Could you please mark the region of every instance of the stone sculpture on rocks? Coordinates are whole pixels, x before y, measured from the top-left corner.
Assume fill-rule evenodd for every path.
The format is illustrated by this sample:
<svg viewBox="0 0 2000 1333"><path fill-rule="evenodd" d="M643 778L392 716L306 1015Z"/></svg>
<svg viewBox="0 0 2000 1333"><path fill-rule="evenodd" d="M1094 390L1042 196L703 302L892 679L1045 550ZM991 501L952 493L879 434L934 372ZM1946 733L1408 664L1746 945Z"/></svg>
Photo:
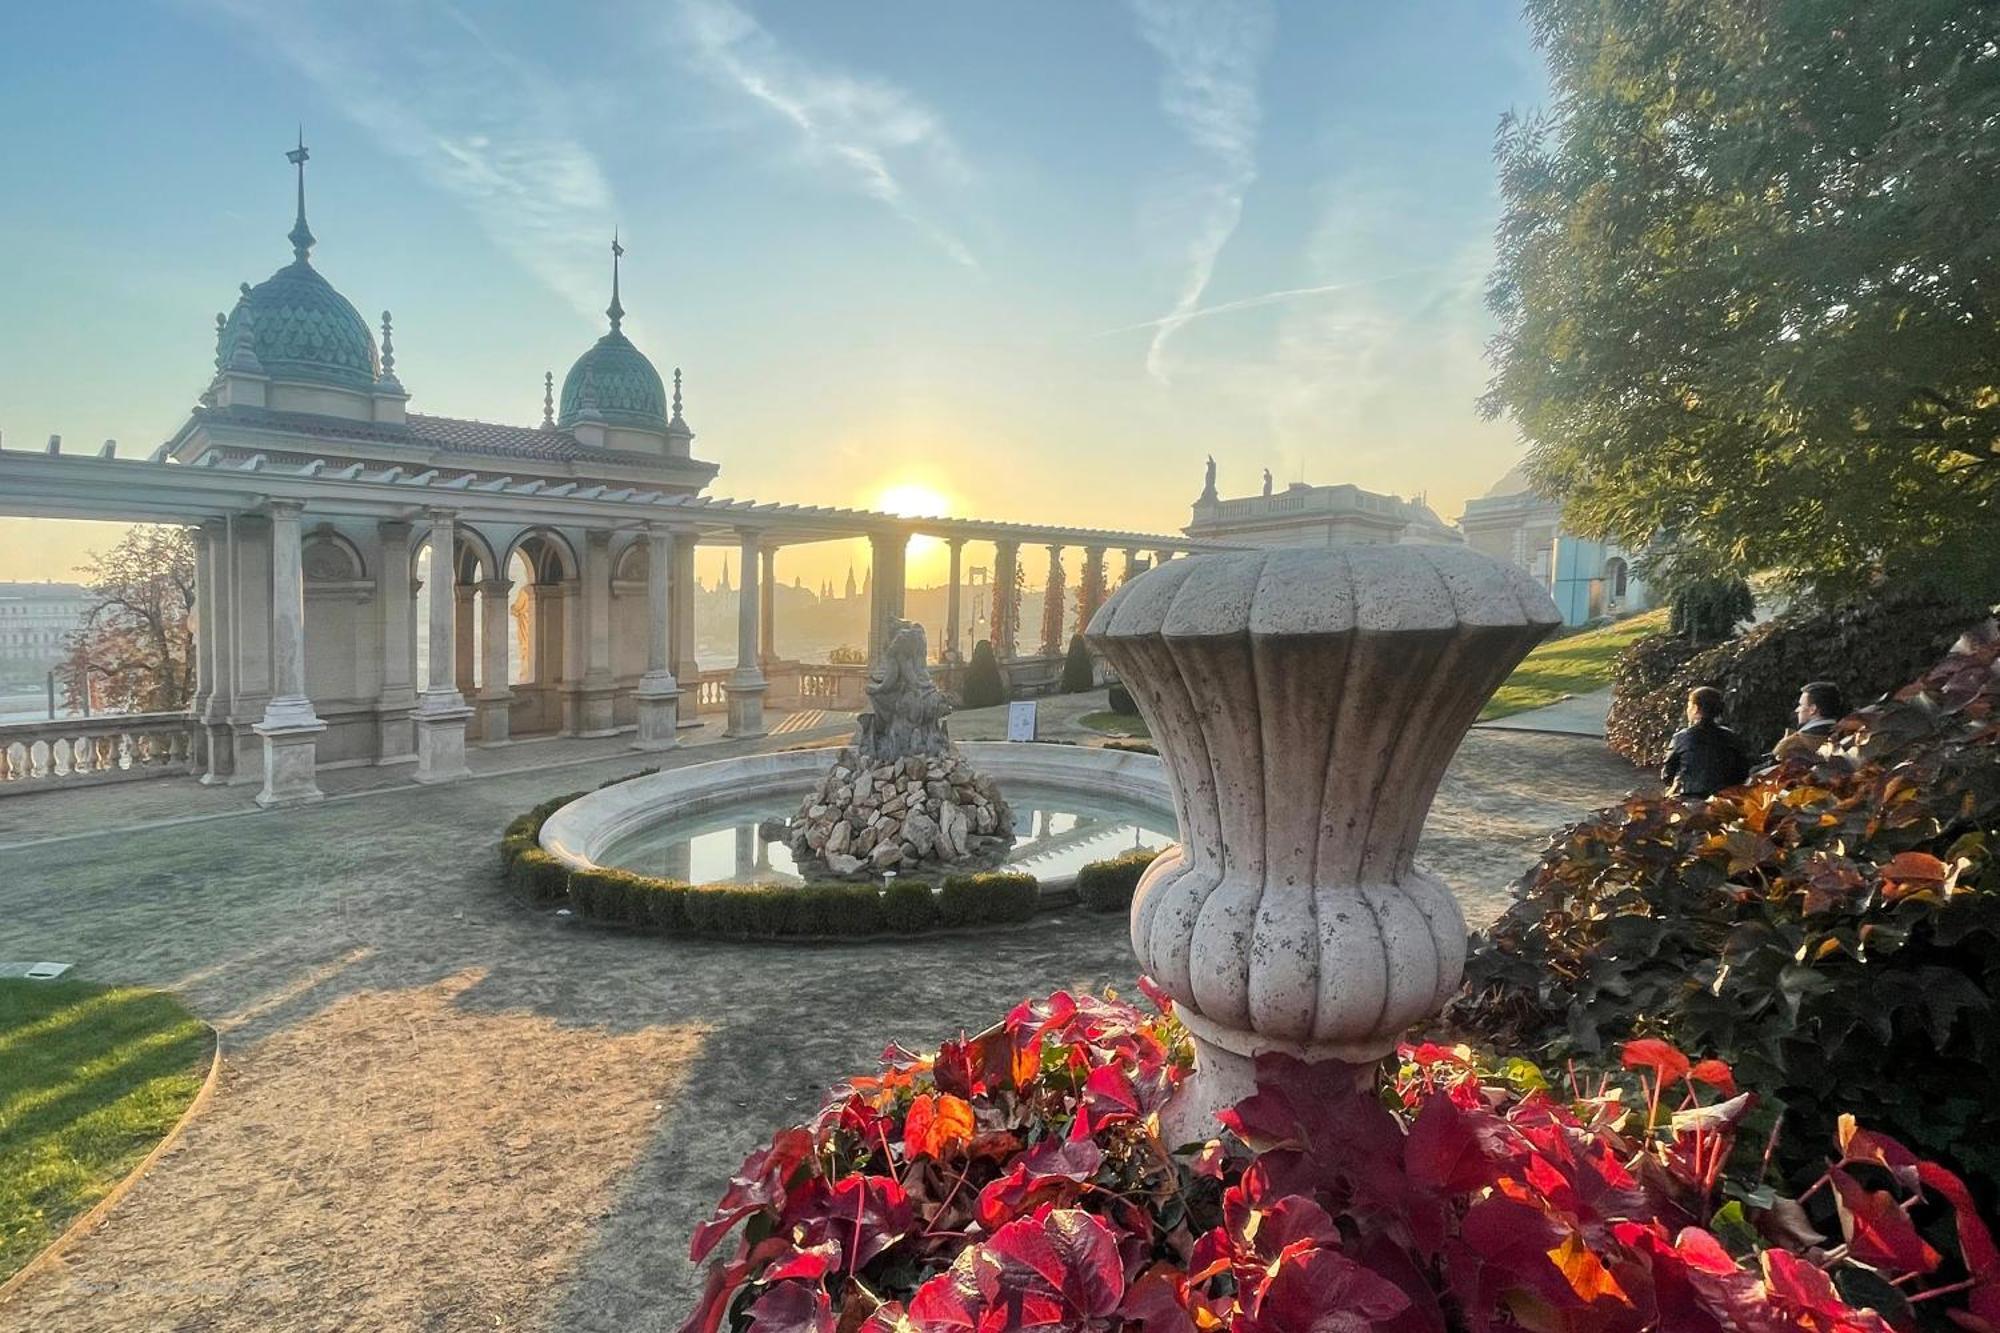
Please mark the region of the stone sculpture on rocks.
<svg viewBox="0 0 2000 1333"><path fill-rule="evenodd" d="M1133 896L1129 931L1140 965L1168 994L1196 1044L1196 1069L1162 1120L1174 1143L1212 1135L1216 1113L1253 1091L1253 1059L1266 1051L1366 1065L1390 1052L1408 1026L1436 1012L1460 985L1466 942L1464 918L1450 889L1414 861L1421 830L1446 767L1485 701L1530 648L1561 621L1548 592L1524 572L1463 547L1357 545L1194 557L1170 562L1127 582L1093 617L1086 636L1130 689L1166 763L1183 840L1151 864Z"/></svg>
<svg viewBox="0 0 2000 1333"><path fill-rule="evenodd" d="M954 706L928 673L924 630L912 621L894 622L881 665L867 687L871 708L858 717L855 742L845 748L790 822L790 846L800 866L823 865L832 875L857 876L959 863L1003 849L1013 837L1013 814L993 782L976 772L948 736L944 720Z"/></svg>

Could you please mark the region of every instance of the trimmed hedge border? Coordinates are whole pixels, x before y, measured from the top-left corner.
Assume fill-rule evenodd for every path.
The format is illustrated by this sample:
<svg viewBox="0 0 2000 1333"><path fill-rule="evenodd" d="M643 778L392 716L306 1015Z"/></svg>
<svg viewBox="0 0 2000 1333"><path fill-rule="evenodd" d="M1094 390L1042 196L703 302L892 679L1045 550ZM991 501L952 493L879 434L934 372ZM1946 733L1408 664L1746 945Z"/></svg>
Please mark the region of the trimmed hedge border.
<svg viewBox="0 0 2000 1333"><path fill-rule="evenodd" d="M1080 869L1076 876L1076 888L1080 904L1088 911L1104 913L1128 910L1138 881L1160 852L1152 849L1136 849L1116 857L1088 864Z"/></svg>
<svg viewBox="0 0 2000 1333"><path fill-rule="evenodd" d="M537 905L566 900L573 913L593 920L669 936L745 938L827 938L919 934L932 929L1022 923L1034 917L1040 905L1040 883L1031 873L1002 871L949 875L935 892L925 881L898 878L882 890L869 883L822 882L794 885L777 883L696 885L605 867L576 870L538 845L541 827L558 808L588 793L576 792L539 804L507 825L499 844L503 879Z"/></svg>

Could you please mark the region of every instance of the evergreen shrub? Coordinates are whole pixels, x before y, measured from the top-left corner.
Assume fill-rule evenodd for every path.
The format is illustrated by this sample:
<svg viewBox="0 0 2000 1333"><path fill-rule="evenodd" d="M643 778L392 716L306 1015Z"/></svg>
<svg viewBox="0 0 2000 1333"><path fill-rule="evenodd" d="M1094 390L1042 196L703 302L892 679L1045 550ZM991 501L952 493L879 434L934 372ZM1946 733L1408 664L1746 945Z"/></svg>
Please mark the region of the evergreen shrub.
<svg viewBox="0 0 2000 1333"><path fill-rule="evenodd" d="M1080 693L1090 691L1095 685L1093 656L1081 634L1071 637L1060 681L1060 690L1064 693Z"/></svg>
<svg viewBox="0 0 2000 1333"><path fill-rule="evenodd" d="M976 643L961 686L961 703L967 709L988 707L1007 702L1007 693L997 658L989 641L982 640Z"/></svg>
<svg viewBox="0 0 2000 1333"><path fill-rule="evenodd" d="M912 879L899 879L890 883L881 897L881 912L886 929L893 934L909 934L931 929L937 922L937 910L934 893L929 883Z"/></svg>
<svg viewBox="0 0 2000 1333"><path fill-rule="evenodd" d="M1076 875L1076 886L1080 903L1086 910L1104 913L1118 912L1128 908L1137 884L1158 853L1156 849L1135 849L1116 857L1087 864Z"/></svg>

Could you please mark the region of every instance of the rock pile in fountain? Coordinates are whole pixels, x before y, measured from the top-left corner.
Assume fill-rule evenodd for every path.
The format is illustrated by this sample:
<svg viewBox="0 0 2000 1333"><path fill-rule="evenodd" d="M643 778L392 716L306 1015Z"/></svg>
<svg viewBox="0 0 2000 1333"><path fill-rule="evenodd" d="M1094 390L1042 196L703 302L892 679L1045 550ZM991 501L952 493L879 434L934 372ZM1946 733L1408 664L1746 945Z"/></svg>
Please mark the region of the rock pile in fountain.
<svg viewBox="0 0 2000 1333"><path fill-rule="evenodd" d="M954 705L933 683L927 668L924 630L910 621L894 624L880 672L867 686L871 708L859 716L854 744L841 749L832 766L790 822L790 846L800 866L822 865L834 875L849 876L956 863L999 850L1013 839L1013 814L991 780L977 773L949 738L943 721Z"/></svg>

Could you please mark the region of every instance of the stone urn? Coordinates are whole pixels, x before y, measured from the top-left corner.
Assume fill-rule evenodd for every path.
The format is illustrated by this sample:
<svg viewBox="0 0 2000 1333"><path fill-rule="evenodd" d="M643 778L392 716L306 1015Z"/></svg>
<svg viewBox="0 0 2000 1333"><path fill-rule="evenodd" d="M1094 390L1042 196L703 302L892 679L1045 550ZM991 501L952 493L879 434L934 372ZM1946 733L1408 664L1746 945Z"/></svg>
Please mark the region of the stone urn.
<svg viewBox="0 0 2000 1333"><path fill-rule="evenodd" d="M1547 591L1524 572L1461 546L1356 545L1193 557L1169 562L1128 582L1092 617L1086 637L1130 689L1166 762L1183 840L1153 862L1133 897L1129 930L1141 966L1171 997L1196 1046L1196 1071L1167 1113L1163 1128L1175 1144L1210 1136L1217 1112L1251 1092L1253 1057L1278 1050L1312 1061L1372 1062L1391 1051L1405 1028L1438 1011L1460 984L1467 937L1462 914L1449 887L1414 863L1419 836L1445 768L1490 693L1561 619Z"/></svg>

